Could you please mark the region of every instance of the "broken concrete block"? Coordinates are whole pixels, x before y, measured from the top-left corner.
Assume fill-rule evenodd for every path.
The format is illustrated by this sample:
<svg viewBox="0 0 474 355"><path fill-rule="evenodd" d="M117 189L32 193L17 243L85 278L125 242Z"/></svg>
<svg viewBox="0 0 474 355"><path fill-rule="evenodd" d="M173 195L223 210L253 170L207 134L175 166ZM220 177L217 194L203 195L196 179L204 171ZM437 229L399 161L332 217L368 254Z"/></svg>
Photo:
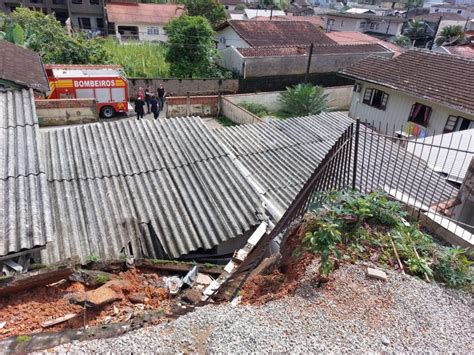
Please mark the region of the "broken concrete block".
<svg viewBox="0 0 474 355"><path fill-rule="evenodd" d="M206 274L200 273L198 273L197 276L196 283L200 284L201 285L206 285L206 286L210 284L213 280L213 278Z"/></svg>
<svg viewBox="0 0 474 355"><path fill-rule="evenodd" d="M186 289L182 294L182 295L181 299L185 302L193 305L197 304L201 302L201 298L202 296L201 292L195 289L189 288L191 289Z"/></svg>
<svg viewBox="0 0 474 355"><path fill-rule="evenodd" d="M86 270L82 269L75 272L70 276L69 275L69 280L79 282L89 287L98 287L104 284L113 278L113 274L105 272L93 270Z"/></svg>
<svg viewBox="0 0 474 355"><path fill-rule="evenodd" d="M122 299L122 294L105 285L96 289L85 292L78 292L68 296L70 303L82 304L86 302L90 305L95 306L99 306L113 302Z"/></svg>
<svg viewBox="0 0 474 355"><path fill-rule="evenodd" d="M368 269L367 267L367 275L368 277L384 281L388 280L387 279L387 274L383 271L369 267Z"/></svg>
<svg viewBox="0 0 474 355"><path fill-rule="evenodd" d="M130 295L129 294L128 299L133 303L146 303L147 298L145 294L143 293L138 293Z"/></svg>

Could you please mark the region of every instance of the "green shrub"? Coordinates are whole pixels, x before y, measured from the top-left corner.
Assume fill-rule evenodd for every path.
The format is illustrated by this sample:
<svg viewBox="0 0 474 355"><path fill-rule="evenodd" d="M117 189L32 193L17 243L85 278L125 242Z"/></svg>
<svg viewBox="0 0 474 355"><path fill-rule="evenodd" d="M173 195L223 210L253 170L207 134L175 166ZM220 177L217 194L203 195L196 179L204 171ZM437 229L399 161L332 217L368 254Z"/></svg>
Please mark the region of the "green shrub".
<svg viewBox="0 0 474 355"><path fill-rule="evenodd" d="M437 262L434 268L435 279L443 283L452 288L467 289L469 288L474 280L474 277L472 267L473 262L470 261L468 257L468 252L464 249L456 247L454 248L443 248L439 253Z"/></svg>
<svg viewBox="0 0 474 355"><path fill-rule="evenodd" d="M314 114L318 114L326 110L327 104L327 99L328 95L324 93L324 88L310 84L299 84L293 87L287 87L285 91L280 94L279 100L282 107L279 114L283 117L293 117L310 115Z"/></svg>
<svg viewBox="0 0 474 355"><path fill-rule="evenodd" d="M228 117L221 115L222 116L218 116L216 119L219 123L225 127L237 126L238 124L228 118Z"/></svg>
<svg viewBox="0 0 474 355"><path fill-rule="evenodd" d="M97 284L102 285L109 281L109 277L107 275L99 274L101 275L97 275L95 280Z"/></svg>
<svg viewBox="0 0 474 355"><path fill-rule="evenodd" d="M243 101L245 102L240 103L240 106L259 117L264 117L269 115L269 113L265 106L261 104L248 102Z"/></svg>
<svg viewBox="0 0 474 355"><path fill-rule="evenodd" d="M85 258L86 265L87 264L94 262L98 262L100 261L100 257L95 255L90 255Z"/></svg>

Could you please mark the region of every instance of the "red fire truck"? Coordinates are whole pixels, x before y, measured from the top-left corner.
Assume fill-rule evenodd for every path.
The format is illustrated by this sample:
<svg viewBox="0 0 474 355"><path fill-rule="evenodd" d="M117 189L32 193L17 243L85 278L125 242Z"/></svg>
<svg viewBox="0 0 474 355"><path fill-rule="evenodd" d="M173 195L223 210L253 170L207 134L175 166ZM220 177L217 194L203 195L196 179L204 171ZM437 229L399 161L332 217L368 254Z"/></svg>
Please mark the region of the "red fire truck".
<svg viewBox="0 0 474 355"><path fill-rule="evenodd" d="M97 103L97 108L103 118L111 118L118 112L128 112L128 88L127 81L120 66L111 65L45 65L45 69L47 74L50 86L50 93L48 98L53 99L69 99L73 98L84 99L96 99Z"/></svg>

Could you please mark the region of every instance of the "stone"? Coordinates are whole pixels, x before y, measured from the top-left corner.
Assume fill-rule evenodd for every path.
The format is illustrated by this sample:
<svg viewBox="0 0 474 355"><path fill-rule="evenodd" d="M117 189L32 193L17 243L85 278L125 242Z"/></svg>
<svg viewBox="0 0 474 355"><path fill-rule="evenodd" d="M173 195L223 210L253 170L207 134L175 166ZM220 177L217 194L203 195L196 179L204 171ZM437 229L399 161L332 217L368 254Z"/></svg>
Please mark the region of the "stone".
<svg viewBox="0 0 474 355"><path fill-rule="evenodd" d="M185 302L193 305L197 304L201 302L202 293L196 289L190 288L185 290L182 293L181 299Z"/></svg>
<svg viewBox="0 0 474 355"><path fill-rule="evenodd" d="M136 293L128 296L129 301L135 304L142 303L146 303L147 298L145 294L143 293Z"/></svg>
<svg viewBox="0 0 474 355"><path fill-rule="evenodd" d="M390 341L386 336L382 336L380 339L383 345L387 346L390 345Z"/></svg>
<svg viewBox="0 0 474 355"><path fill-rule="evenodd" d="M380 280L385 281L387 280L387 274L383 271L369 267L368 269L367 267L367 276L371 278Z"/></svg>
<svg viewBox="0 0 474 355"><path fill-rule="evenodd" d="M119 300L123 298L122 294L104 285L94 290L92 290L85 292L78 292L67 296L67 297L71 303L82 304L86 302L90 305L95 306L99 306L113 302Z"/></svg>
<svg viewBox="0 0 474 355"><path fill-rule="evenodd" d="M213 280L213 278L206 274L200 273L197 274L196 283L202 285L206 285L206 286L210 284Z"/></svg>

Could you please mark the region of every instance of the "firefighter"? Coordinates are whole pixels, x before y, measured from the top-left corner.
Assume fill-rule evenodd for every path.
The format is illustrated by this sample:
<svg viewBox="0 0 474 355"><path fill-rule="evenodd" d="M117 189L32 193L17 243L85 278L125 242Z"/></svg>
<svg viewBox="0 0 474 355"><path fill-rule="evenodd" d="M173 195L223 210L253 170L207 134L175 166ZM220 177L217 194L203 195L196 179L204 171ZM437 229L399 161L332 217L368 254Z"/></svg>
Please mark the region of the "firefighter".
<svg viewBox="0 0 474 355"><path fill-rule="evenodd" d="M159 103L155 95L152 95L150 102L151 108L151 112L153 113L155 121L158 117L160 112L159 107Z"/></svg>
<svg viewBox="0 0 474 355"><path fill-rule="evenodd" d="M152 96L152 92L149 85L147 85L144 93L145 95L145 100L147 108L147 114L150 114L150 108Z"/></svg>
<svg viewBox="0 0 474 355"><path fill-rule="evenodd" d="M141 117L143 120L144 116L144 108L145 102L143 101L143 97L140 96L139 95L135 101L135 111L137 114L137 119L138 121Z"/></svg>
<svg viewBox="0 0 474 355"><path fill-rule="evenodd" d="M166 94L165 90L162 84L160 84L158 89L157 91L158 95L159 107L159 111L163 110Z"/></svg>

